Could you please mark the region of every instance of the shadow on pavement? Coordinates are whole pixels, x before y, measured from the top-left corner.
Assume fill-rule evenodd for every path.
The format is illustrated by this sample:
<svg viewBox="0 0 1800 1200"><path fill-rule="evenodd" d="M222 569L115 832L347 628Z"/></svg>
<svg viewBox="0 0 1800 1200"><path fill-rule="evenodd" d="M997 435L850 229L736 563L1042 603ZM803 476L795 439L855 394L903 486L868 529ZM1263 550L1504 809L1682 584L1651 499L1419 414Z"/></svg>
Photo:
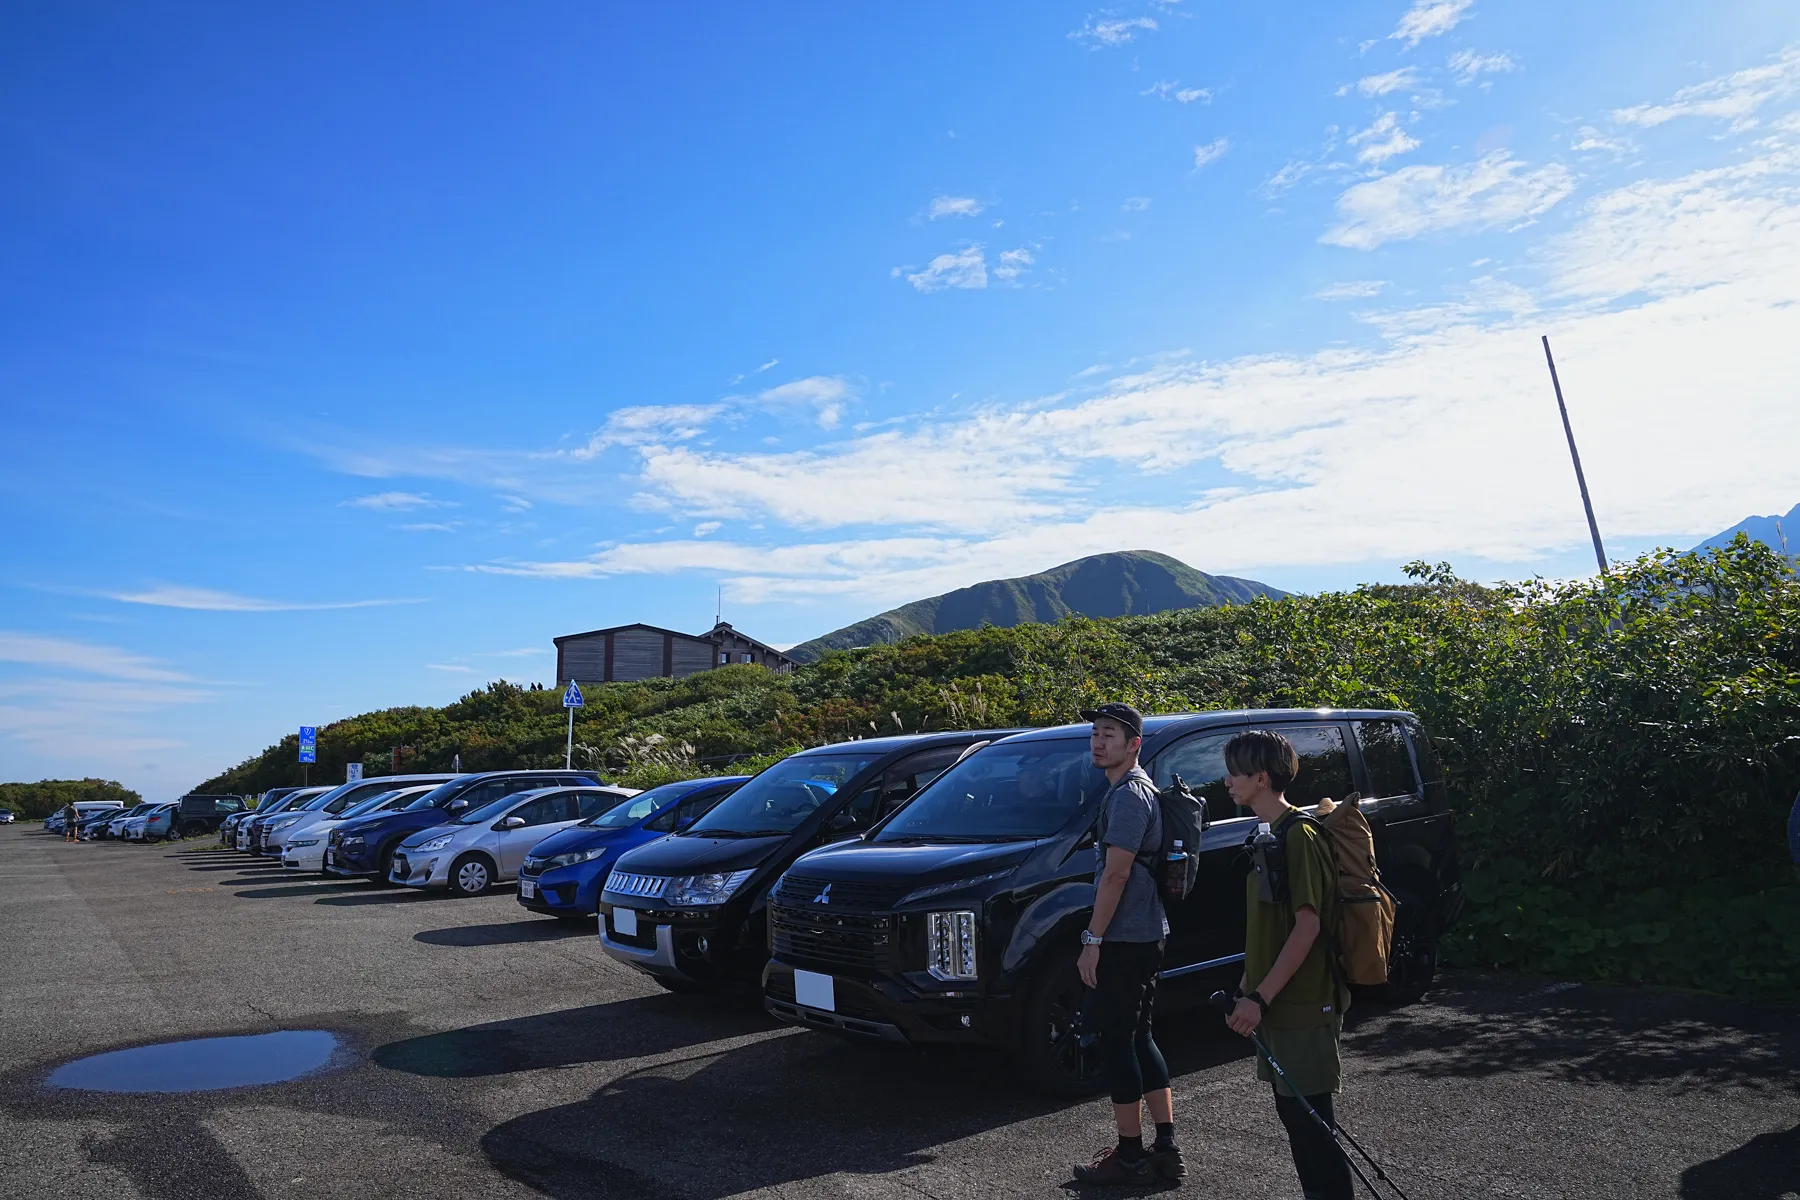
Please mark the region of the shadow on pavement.
<svg viewBox="0 0 1800 1200"><path fill-rule="evenodd" d="M773 1018L740 1002L720 997L682 997L655 995L483 1024L379 1045L370 1056L377 1065L411 1074L450 1078L469 1078L653 1055L778 1028Z"/></svg>
<svg viewBox="0 0 1800 1200"><path fill-rule="evenodd" d="M360 880L337 880L338 886L362 889L354 893L339 895L320 895L314 902L321 905L354 906L383 904L430 902L440 897L417 889L405 888L378 888L369 881Z"/></svg>
<svg viewBox="0 0 1800 1200"><path fill-rule="evenodd" d="M319 896L323 893L330 893L346 888L360 888L359 884L317 880L313 882L303 882L285 886L243 888L234 893L237 897L260 898L274 898L298 896Z"/></svg>
<svg viewBox="0 0 1800 1200"><path fill-rule="evenodd" d="M1467 1079L1509 1073L1543 1073L1563 1080L1633 1085L1666 1081L1701 1086L1800 1087L1800 1010L1670 992L1535 984L1529 980L1480 979L1460 982L1452 978L1433 992L1425 1005L1435 1010L1429 1022L1406 1020L1405 1009L1393 1010L1397 1019L1383 1022L1377 1012L1354 1033L1354 1051L1380 1071Z"/></svg>
<svg viewBox="0 0 1800 1200"><path fill-rule="evenodd" d="M498 1171L557 1200L679 1195L709 1199L839 1173L870 1175L899 1171L935 1160L942 1145L1090 1101L1049 1098L1026 1088L996 1053L983 1051L925 1051L904 1046L848 1044L818 1033L797 1033L657 1064L627 1074L585 1100L519 1116L488 1131L481 1147ZM1210 1067L1244 1054L1238 1039L1175 1034L1166 1049L1178 1074Z"/></svg>
<svg viewBox="0 0 1800 1200"><path fill-rule="evenodd" d="M1683 1172L1680 1195L1683 1200L1780 1200L1800 1193L1800 1125L1786 1131L1762 1134L1738 1148L1716 1158L1690 1167Z"/></svg>
<svg viewBox="0 0 1800 1200"><path fill-rule="evenodd" d="M452 927L415 933L414 940L426 944L457 947L473 947L553 941L579 936L596 937L594 928L554 919L528 919L515 922Z"/></svg>

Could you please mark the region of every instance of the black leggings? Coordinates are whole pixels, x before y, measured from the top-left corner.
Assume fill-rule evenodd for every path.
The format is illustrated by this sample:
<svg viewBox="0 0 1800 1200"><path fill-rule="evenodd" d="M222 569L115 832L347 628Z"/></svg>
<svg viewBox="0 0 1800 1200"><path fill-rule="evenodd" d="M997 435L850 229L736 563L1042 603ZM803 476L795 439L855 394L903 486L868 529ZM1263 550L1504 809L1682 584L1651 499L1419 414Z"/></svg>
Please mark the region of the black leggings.
<svg viewBox="0 0 1800 1200"><path fill-rule="evenodd" d="M1309 1200L1353 1200L1354 1194L1350 1168L1337 1142L1313 1121L1298 1098L1284 1095L1277 1089L1275 1096L1277 1112L1288 1133L1291 1152L1304 1196ZM1333 1098L1330 1092L1305 1098L1327 1125L1334 1125Z"/></svg>
<svg viewBox="0 0 1800 1200"><path fill-rule="evenodd" d="M1153 1040L1151 1025L1155 988L1163 952L1163 943L1104 942L1100 947L1096 987L1090 995L1088 1013L1097 1034L1103 1072L1115 1104L1128 1104L1140 1101L1146 1092L1170 1088L1170 1077L1164 1058Z"/></svg>

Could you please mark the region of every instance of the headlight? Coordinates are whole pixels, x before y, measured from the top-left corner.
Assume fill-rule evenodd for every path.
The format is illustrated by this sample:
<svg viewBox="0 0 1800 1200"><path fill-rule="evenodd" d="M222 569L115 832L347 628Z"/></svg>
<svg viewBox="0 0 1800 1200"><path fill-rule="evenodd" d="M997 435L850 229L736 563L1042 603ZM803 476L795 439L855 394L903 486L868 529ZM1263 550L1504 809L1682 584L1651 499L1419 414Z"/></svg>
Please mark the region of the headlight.
<svg viewBox="0 0 1800 1200"><path fill-rule="evenodd" d="M314 838L292 840L287 844L291 848L295 848L311 846L318 844L319 839Z"/></svg>
<svg viewBox="0 0 1800 1200"><path fill-rule="evenodd" d="M357 845L359 846L363 844L364 840L363 836L359 834L350 834L341 836L338 840L340 845L345 846Z"/></svg>
<svg viewBox="0 0 1800 1200"><path fill-rule="evenodd" d="M541 859L528 859L527 863L537 869L546 870L590 861L603 857L608 851L608 847L597 847L589 849L564 853Z"/></svg>
<svg viewBox="0 0 1800 1200"><path fill-rule="evenodd" d="M932 977L946 981L970 981L977 978L975 931L975 912L966 910L927 913L927 968Z"/></svg>
<svg viewBox="0 0 1800 1200"><path fill-rule="evenodd" d="M675 878L671 880L666 897L668 903L678 906L703 906L724 903L753 873L753 868L727 873L717 873Z"/></svg>
<svg viewBox="0 0 1800 1200"><path fill-rule="evenodd" d="M299 819L298 815L274 818L266 824L266 828L269 832L273 832L279 829L284 828L294 823Z"/></svg>
<svg viewBox="0 0 1800 1200"><path fill-rule="evenodd" d="M447 847L452 840L453 835L444 835L432 839L415 848L417 852L426 853L441 850Z"/></svg>

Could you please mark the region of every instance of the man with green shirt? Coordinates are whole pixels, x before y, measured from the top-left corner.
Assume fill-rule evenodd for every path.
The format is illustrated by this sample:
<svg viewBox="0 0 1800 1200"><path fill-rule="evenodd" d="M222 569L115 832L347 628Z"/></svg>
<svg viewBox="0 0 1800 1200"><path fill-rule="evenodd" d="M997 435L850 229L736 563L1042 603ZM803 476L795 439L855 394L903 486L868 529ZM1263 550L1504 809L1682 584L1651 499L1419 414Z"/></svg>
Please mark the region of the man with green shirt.
<svg viewBox="0 0 1800 1200"><path fill-rule="evenodd" d="M1228 740L1224 750L1228 791L1236 803L1251 808L1273 839L1247 880L1247 923L1244 974L1228 1025L1243 1037L1258 1032L1299 1093L1329 1126L1334 1124L1333 1095L1341 1090L1340 1035L1348 994L1335 980L1323 929L1330 928L1337 902L1335 864L1323 834L1286 801L1284 793L1299 772L1299 759L1292 745L1280 734L1259 729ZM1350 1168L1335 1140L1311 1120L1304 1106L1258 1054L1257 1077L1273 1085L1277 1112L1285 1127L1304 1196L1311 1200L1354 1200Z"/></svg>

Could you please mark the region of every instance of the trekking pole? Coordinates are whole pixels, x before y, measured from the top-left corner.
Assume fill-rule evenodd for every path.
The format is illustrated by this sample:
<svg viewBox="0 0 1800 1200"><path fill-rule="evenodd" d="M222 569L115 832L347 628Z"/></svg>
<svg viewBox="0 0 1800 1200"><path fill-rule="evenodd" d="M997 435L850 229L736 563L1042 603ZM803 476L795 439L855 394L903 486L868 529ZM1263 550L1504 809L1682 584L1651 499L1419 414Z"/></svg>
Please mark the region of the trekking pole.
<svg viewBox="0 0 1800 1200"><path fill-rule="evenodd" d="M1379 1164L1350 1134L1334 1121L1329 1123L1320 1115L1270 1052L1266 1044L1258 1033L1253 1030L1249 1036L1259 1054L1267 1061L1282 1083L1286 1085L1315 1124L1325 1132L1358 1179L1376 1200L1384 1200L1381 1194L1345 1150L1337 1138L1340 1133L1374 1171L1376 1176L1399 1196L1401 1200L1409 1200L1405 1192L1386 1173ZM1233 1006L1232 1000L1221 990L1213 993L1210 1002L1222 1012L1229 1015Z"/></svg>

